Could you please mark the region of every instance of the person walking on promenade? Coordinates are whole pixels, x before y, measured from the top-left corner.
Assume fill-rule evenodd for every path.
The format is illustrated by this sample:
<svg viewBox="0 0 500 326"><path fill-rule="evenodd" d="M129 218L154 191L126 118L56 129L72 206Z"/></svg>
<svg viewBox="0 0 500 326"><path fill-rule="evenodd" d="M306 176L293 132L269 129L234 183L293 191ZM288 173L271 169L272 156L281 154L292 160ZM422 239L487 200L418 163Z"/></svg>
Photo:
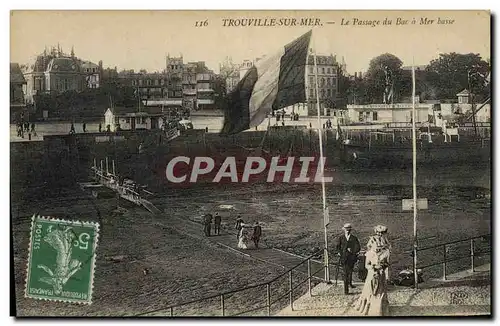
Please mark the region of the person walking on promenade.
<svg viewBox="0 0 500 326"><path fill-rule="evenodd" d="M205 236L210 237L211 235L211 228L212 218L213 218L211 214L206 214L204 218L204 230Z"/></svg>
<svg viewBox="0 0 500 326"><path fill-rule="evenodd" d="M381 256L381 259L387 262L384 269L385 277L388 283L390 280L389 270L390 258L392 248L386 236L388 229L386 226L380 225L374 226L375 235L370 237L369 242L368 240L367 247L369 251L373 247L378 247L379 256Z"/></svg>
<svg viewBox="0 0 500 326"><path fill-rule="evenodd" d="M368 243L365 262L365 266L368 272L362 292L356 304L356 310L363 315L374 316L385 316L389 315L389 303L387 295L387 278L386 280L387 270L389 265L387 251L388 251L387 246L379 241L380 236L372 236ZM383 230L382 226L377 226L375 230Z"/></svg>
<svg viewBox="0 0 500 326"><path fill-rule="evenodd" d="M216 235L220 235L221 221L221 217L218 212L215 214L214 221L214 234Z"/></svg>
<svg viewBox="0 0 500 326"><path fill-rule="evenodd" d="M356 236L351 233L352 229L352 226L349 222L343 225L344 234L338 237L336 245L337 254L340 256L339 263L342 267L343 271L344 291L344 294L349 294L349 287L354 288L352 281L352 275L354 266L358 259L358 253L360 252L361 248L359 241Z"/></svg>
<svg viewBox="0 0 500 326"><path fill-rule="evenodd" d="M253 230L252 239L254 243L256 249L260 248L258 246L260 239L262 235L262 229L258 222L255 222L255 224Z"/></svg>
<svg viewBox="0 0 500 326"><path fill-rule="evenodd" d="M86 133L86 124L87 123L83 122L82 127L84 133Z"/></svg>
<svg viewBox="0 0 500 326"><path fill-rule="evenodd" d="M31 123L31 132L36 138L37 134L35 128L35 123L33 123L35 122Z"/></svg>
<svg viewBox="0 0 500 326"><path fill-rule="evenodd" d="M237 239L239 239L240 233L241 227L242 229L243 219L242 220L241 215L238 215L237 218L235 226L235 228L237 231Z"/></svg>
<svg viewBox="0 0 500 326"><path fill-rule="evenodd" d="M99 133L103 132L102 131L102 125L100 122L98 127L99 129Z"/></svg>
<svg viewBox="0 0 500 326"><path fill-rule="evenodd" d="M75 127L73 121L71 124L70 130L70 134L75 134Z"/></svg>

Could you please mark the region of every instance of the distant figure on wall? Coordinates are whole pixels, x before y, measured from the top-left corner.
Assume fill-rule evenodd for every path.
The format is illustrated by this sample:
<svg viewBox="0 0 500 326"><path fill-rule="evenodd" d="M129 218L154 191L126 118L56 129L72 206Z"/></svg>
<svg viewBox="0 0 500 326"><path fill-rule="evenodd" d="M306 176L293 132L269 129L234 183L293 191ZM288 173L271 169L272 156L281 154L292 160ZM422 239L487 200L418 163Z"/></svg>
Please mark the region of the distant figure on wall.
<svg viewBox="0 0 500 326"><path fill-rule="evenodd" d="M74 123L71 123L70 132L70 134L75 134L75 128Z"/></svg>
<svg viewBox="0 0 500 326"><path fill-rule="evenodd" d="M99 123L99 133L102 132L102 125L103 124Z"/></svg>

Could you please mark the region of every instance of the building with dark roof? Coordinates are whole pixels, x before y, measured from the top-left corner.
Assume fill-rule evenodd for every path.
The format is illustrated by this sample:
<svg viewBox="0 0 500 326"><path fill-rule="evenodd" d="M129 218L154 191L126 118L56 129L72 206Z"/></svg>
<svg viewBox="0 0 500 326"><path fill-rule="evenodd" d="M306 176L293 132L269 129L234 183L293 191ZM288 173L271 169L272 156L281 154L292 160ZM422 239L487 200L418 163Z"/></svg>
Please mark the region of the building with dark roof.
<svg viewBox="0 0 500 326"><path fill-rule="evenodd" d="M25 98L27 103L33 103L33 96L44 93L61 93L67 91L75 91L79 92L87 88L88 80L89 76L97 72L88 72L88 68L95 68L96 65L86 61L83 61L75 57L73 48L70 55L66 54L58 47L58 49L52 48L50 52L46 50L41 54L37 56L33 63L29 64L24 74L26 81L26 85Z"/></svg>
<svg viewBox="0 0 500 326"><path fill-rule="evenodd" d="M18 63L10 63L10 101L11 105L14 104L24 104L24 99L23 86L27 83L23 75L20 67Z"/></svg>

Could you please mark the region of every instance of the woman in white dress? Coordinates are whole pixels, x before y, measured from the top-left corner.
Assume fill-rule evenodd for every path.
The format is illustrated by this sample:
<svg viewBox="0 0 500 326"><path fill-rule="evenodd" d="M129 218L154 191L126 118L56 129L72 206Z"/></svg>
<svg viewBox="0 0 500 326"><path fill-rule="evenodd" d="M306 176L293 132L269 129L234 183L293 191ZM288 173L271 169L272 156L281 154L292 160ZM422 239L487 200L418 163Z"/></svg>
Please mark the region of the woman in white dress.
<svg viewBox="0 0 500 326"><path fill-rule="evenodd" d="M390 250L386 243L385 245L379 235L370 237L367 246L368 250L365 255L366 257L365 266L367 270L367 275L361 295L356 304L356 310L363 315L374 316L384 316L388 315L389 304L387 294L387 276L386 271L389 265ZM382 228L381 226L377 226L375 230L378 234Z"/></svg>
<svg viewBox="0 0 500 326"><path fill-rule="evenodd" d="M241 224L241 228L239 233L238 242L238 248L243 249L247 249L248 247L248 229L245 224Z"/></svg>

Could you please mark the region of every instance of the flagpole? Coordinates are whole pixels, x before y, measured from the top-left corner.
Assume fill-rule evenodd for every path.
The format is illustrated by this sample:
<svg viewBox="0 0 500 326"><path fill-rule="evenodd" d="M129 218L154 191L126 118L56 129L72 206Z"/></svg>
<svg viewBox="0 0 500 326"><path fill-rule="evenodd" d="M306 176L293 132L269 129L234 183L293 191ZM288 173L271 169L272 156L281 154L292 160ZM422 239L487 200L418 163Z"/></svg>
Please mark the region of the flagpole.
<svg viewBox="0 0 500 326"><path fill-rule="evenodd" d="M416 169L416 152L417 148L416 143L416 120L415 99L416 95L415 94L415 68L413 62L412 67L412 136L413 158L413 222L413 236L414 240L413 257L413 262L415 289L418 289L418 284L417 261L417 249L418 245L417 238L417 204Z"/></svg>
<svg viewBox="0 0 500 326"><path fill-rule="evenodd" d="M319 93L318 82L318 77L317 56L315 48L314 38L312 36L313 42L313 49L314 63L315 79L316 101L318 124L318 132L319 138L320 158L321 176L322 190L323 210L324 228L324 240L325 244L324 253L325 277L325 281L328 282L330 281L329 265L328 246L328 236L327 231L328 221L326 201L326 195L324 173L324 166L323 162L324 158L323 154L322 129L320 113Z"/></svg>

